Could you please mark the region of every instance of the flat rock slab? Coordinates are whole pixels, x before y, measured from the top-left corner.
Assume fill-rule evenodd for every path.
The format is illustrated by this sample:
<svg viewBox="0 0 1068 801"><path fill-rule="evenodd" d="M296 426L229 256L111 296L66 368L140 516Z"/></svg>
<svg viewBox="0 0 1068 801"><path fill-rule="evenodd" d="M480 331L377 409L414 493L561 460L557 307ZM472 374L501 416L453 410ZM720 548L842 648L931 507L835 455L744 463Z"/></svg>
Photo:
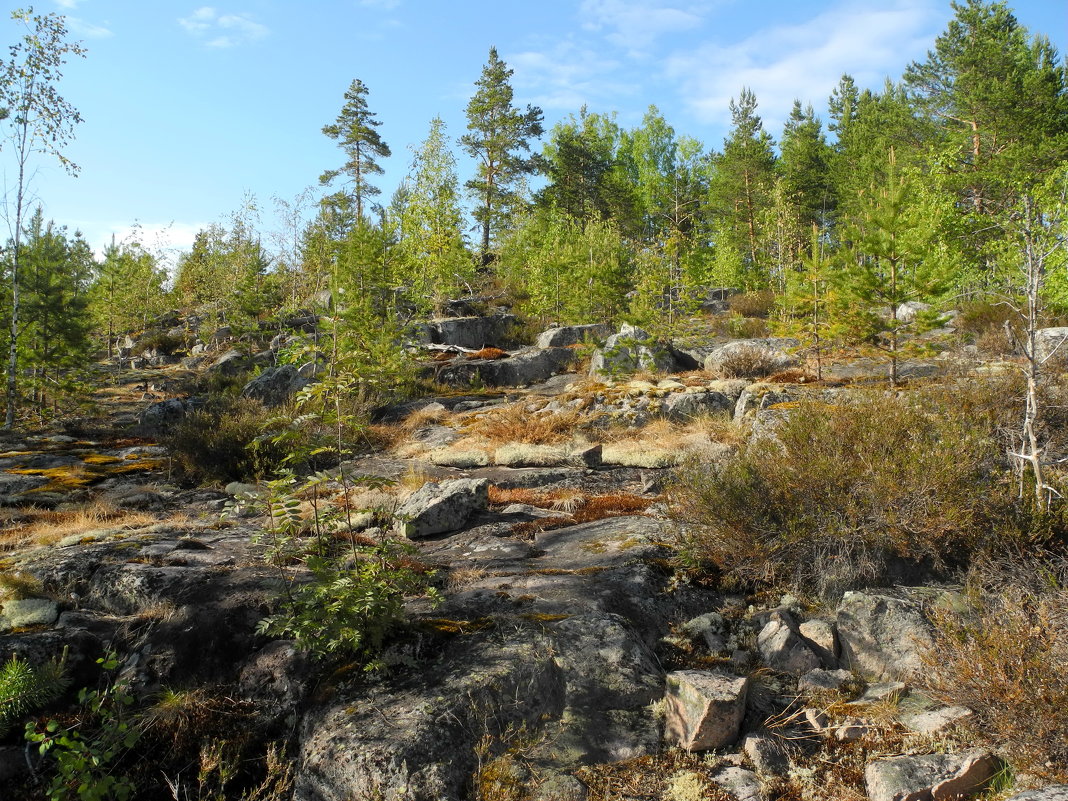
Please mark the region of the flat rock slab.
<svg viewBox="0 0 1068 801"><path fill-rule="evenodd" d="M903 756L873 761L865 768L865 783L870 801L940 801L973 795L983 791L1001 767L999 760L987 751L972 750L961 754L935 754L920 756Z"/></svg>
<svg viewBox="0 0 1068 801"><path fill-rule="evenodd" d="M745 710L749 682L747 678L711 672L687 670L668 673L666 680L666 703L665 740L689 751L711 750L731 744L737 739Z"/></svg>
<svg viewBox="0 0 1068 801"><path fill-rule="evenodd" d="M1025 792L1011 797L1006 801L1068 801L1068 785L1062 784Z"/></svg>
<svg viewBox="0 0 1068 801"><path fill-rule="evenodd" d="M55 601L48 599L29 598L31 599L9 600L2 604L0 618L0 631L7 631L41 625L51 625L55 623L59 616L58 606Z"/></svg>

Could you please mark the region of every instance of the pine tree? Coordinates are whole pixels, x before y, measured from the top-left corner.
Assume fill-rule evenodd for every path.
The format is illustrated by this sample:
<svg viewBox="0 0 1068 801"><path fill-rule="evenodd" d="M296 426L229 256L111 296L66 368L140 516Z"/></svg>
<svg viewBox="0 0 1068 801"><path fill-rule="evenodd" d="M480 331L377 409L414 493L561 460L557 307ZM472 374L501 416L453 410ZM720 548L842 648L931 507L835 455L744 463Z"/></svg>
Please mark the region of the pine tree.
<svg viewBox="0 0 1068 801"><path fill-rule="evenodd" d="M476 85L476 91L466 107L469 132L458 140L465 152L478 161L478 176L465 184L475 199L474 217L481 230L480 253L483 266L492 261L491 246L494 235L506 221L508 213L516 207L520 199L517 189L523 177L538 171L540 162L539 158L521 155L531 151L531 141L543 134L542 110L529 104L523 112L512 106L513 90L509 82L513 72L499 57L495 48L490 48L489 58Z"/></svg>
<svg viewBox="0 0 1068 801"><path fill-rule="evenodd" d="M724 143L724 152L715 159L715 171L710 188L711 205L717 220L716 244L741 255L743 263L738 267L747 287L764 286L769 280L771 266L767 257L763 225L771 200L775 163L772 138L764 129L760 116L756 113L757 103L755 96L749 89L743 89L737 102L731 100L732 127Z"/></svg>
<svg viewBox="0 0 1068 801"><path fill-rule="evenodd" d="M908 301L932 300L949 289L956 262L954 255L937 237L941 220L938 196L927 198L923 192L923 185L900 171L892 149L888 158L885 182L863 194L857 215L849 221L842 238L849 244L841 253L842 263L834 281L839 303L837 317L857 341L868 344L885 354L888 360L890 385L895 387L899 381L898 364L909 335L931 328L938 322L937 315L921 313L910 319L901 316L900 306Z"/></svg>
<svg viewBox="0 0 1068 801"><path fill-rule="evenodd" d="M367 88L359 79L353 80L344 96L346 102L335 122L323 127L322 132L328 137L336 141L345 154L347 160L341 168L324 172L320 177L320 184L325 186L341 175L345 175L351 183L350 195L355 204L356 219L362 219L365 211L365 200L380 194L380 190L369 182L369 177L384 172L376 159L389 157L391 153L389 146L382 140L377 130L380 123L366 105Z"/></svg>

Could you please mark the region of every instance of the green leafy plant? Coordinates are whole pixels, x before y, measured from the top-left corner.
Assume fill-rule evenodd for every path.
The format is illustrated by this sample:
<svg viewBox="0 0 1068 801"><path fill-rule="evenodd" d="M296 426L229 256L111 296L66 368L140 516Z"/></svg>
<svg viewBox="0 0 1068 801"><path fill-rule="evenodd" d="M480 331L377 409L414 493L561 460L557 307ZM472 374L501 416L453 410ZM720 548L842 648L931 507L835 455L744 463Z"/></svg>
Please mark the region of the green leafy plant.
<svg viewBox="0 0 1068 801"><path fill-rule="evenodd" d="M20 718L43 707L59 698L69 686L69 680L64 674L66 655L65 649L61 658L36 666L14 655L0 669L0 737L5 736Z"/></svg>
<svg viewBox="0 0 1068 801"><path fill-rule="evenodd" d="M54 760L55 771L45 790L48 801L125 801L133 796L136 788L131 778L117 771L117 762L138 743L142 732L130 721L130 712L134 699L125 680L108 677L102 689L83 688L78 695L80 710L72 723L51 719L42 726L36 722L27 723L25 737L29 742L39 744L38 751L42 757L51 756ZM96 661L107 674L115 671L120 663L112 652Z"/></svg>

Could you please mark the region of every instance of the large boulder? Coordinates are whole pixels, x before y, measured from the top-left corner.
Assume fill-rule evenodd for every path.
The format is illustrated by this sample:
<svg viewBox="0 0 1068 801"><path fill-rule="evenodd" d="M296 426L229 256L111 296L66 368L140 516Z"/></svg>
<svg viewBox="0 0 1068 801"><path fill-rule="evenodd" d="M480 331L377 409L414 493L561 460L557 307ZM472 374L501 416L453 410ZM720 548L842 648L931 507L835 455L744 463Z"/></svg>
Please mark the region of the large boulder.
<svg viewBox="0 0 1068 801"><path fill-rule="evenodd" d="M474 514L487 508L489 480L485 479L458 479L439 483L430 482L425 484L403 502L395 512L397 532L414 539L457 530Z"/></svg>
<svg viewBox="0 0 1068 801"><path fill-rule="evenodd" d="M142 435L150 437L157 437L166 434L184 418L191 408L187 400L178 398L173 398L154 403L145 409L140 416L137 428Z"/></svg>
<svg viewBox="0 0 1068 801"><path fill-rule="evenodd" d="M909 598L862 592L846 592L837 610L837 626L844 666L869 677L893 680L908 680L923 670L923 655L934 648L933 631L920 602Z"/></svg>
<svg viewBox="0 0 1068 801"><path fill-rule="evenodd" d="M433 341L438 344L455 346L477 350L490 346L500 347L510 344L513 339L517 321L514 315L506 314L497 314L489 317L460 317L431 320L428 324Z"/></svg>
<svg viewBox="0 0 1068 801"><path fill-rule="evenodd" d="M220 375L226 377L234 377L250 369L254 363L251 358L237 349L230 349L222 354L206 369L207 373Z"/></svg>
<svg viewBox="0 0 1068 801"><path fill-rule="evenodd" d="M437 376L438 382L450 385L480 383L485 386L523 386L543 381L560 372L566 371L578 357L574 349L553 347L521 351L505 359L469 361L443 369Z"/></svg>
<svg viewBox="0 0 1068 801"><path fill-rule="evenodd" d="M247 383L240 393L242 397L251 398L261 401L266 407L275 407L284 404L295 394L309 383L309 379L301 375L296 367L287 364L266 369L258 376Z"/></svg>
<svg viewBox="0 0 1068 801"><path fill-rule="evenodd" d="M747 678L705 671L685 670L667 674L665 737L669 743L677 745L689 751L700 751L720 748L736 741L744 715L749 682Z"/></svg>
<svg viewBox="0 0 1068 801"><path fill-rule="evenodd" d="M723 374L728 378L743 377L759 377L769 375L797 365L797 359L785 351L789 348L797 348L799 341L791 338L753 338L733 341L718 347L706 356L704 363L705 370L712 373Z"/></svg>
<svg viewBox="0 0 1068 801"><path fill-rule="evenodd" d="M1054 360L1061 363L1068 362L1068 327L1041 328L1035 332L1035 356L1039 361Z"/></svg>
<svg viewBox="0 0 1068 801"><path fill-rule="evenodd" d="M670 420L682 422L706 414L717 412L726 412L733 413L736 402L723 393L714 391L705 392L684 392L674 393L665 398L662 407L662 414Z"/></svg>
<svg viewBox="0 0 1068 801"><path fill-rule="evenodd" d="M590 342L599 342L610 336L614 330L610 324L591 324L589 325L563 326L550 328L539 335L535 343L537 348L563 347Z"/></svg>
<svg viewBox="0 0 1068 801"><path fill-rule="evenodd" d="M677 366L675 357L669 345L655 341L649 333L635 326L624 324L617 333L608 337L603 348L595 352L591 364L590 375L624 375L643 370L658 372L673 372Z"/></svg>
<svg viewBox="0 0 1068 801"><path fill-rule="evenodd" d="M1000 761L990 753L976 749L960 754L934 754L918 756L902 756L876 760L868 764L865 770L865 783L870 801L939 801L963 798L984 791L1001 767Z"/></svg>

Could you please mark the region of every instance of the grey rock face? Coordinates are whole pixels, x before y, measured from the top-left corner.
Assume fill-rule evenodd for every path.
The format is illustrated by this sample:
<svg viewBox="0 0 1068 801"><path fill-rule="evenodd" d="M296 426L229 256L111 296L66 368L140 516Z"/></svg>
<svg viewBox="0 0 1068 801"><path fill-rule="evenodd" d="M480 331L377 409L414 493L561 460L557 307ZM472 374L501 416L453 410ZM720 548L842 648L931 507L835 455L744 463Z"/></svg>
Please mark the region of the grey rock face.
<svg viewBox="0 0 1068 801"><path fill-rule="evenodd" d="M484 360L472 361L451 366L441 371L436 379L442 383L454 385L472 383L477 381L487 386L523 386L546 380L556 373L567 370L577 358L576 352L568 348L546 348L521 351L505 359L488 361Z"/></svg>
<svg viewBox="0 0 1068 801"><path fill-rule="evenodd" d="M189 403L183 399L171 398L151 405L140 415L138 430L146 436L159 436L168 432L183 419L189 410Z"/></svg>
<svg viewBox="0 0 1068 801"><path fill-rule="evenodd" d="M783 349L797 347L799 343L795 338L757 338L732 341L717 348L706 356L704 363L705 370L715 373L721 372L725 366L738 359L744 354L750 354L765 366L764 374L769 374L795 366L798 361Z"/></svg>
<svg viewBox="0 0 1068 801"><path fill-rule="evenodd" d="M1000 767L999 761L989 753L978 749L959 754L934 754L922 756L903 756L873 761L865 768L865 783L870 801L938 801L973 795L985 789Z"/></svg>
<svg viewBox="0 0 1068 801"><path fill-rule="evenodd" d="M929 311L932 307L930 304L919 301L908 301L899 305L896 310L896 315L898 320L905 323L914 321L919 313Z"/></svg>
<svg viewBox="0 0 1068 801"><path fill-rule="evenodd" d="M840 648L834 624L830 621L816 618L801 623L798 627L799 633L807 640L810 647L820 658L825 668L834 670L838 667L838 659Z"/></svg>
<svg viewBox="0 0 1068 801"><path fill-rule="evenodd" d="M723 747L737 740L744 713L749 679L719 673L689 670L672 672L667 675L665 737L667 741L690 751L699 751Z"/></svg>
<svg viewBox="0 0 1068 801"><path fill-rule="evenodd" d="M612 326L608 324L593 324L589 325L566 326L551 328L541 333L537 338L535 344L537 348L565 347L586 342L595 342L603 340L612 334Z"/></svg>
<svg viewBox="0 0 1068 801"><path fill-rule="evenodd" d="M711 780L716 784L725 789L740 801L761 801L765 798L760 781L756 774L741 767L732 766L724 769L715 775Z"/></svg>
<svg viewBox="0 0 1068 801"><path fill-rule="evenodd" d="M403 502L395 514L397 532L412 538L426 537L459 529L474 513L487 509L489 480L483 479L457 479L439 484L431 482L424 485Z"/></svg>
<svg viewBox="0 0 1068 801"><path fill-rule="evenodd" d="M242 397L251 398L261 401L266 407L274 407L282 405L297 392L308 384L308 380L300 376L296 368L291 365L282 365L264 370L261 374L247 383L240 393Z"/></svg>
<svg viewBox="0 0 1068 801"><path fill-rule="evenodd" d="M846 670L836 670L814 669L801 676L798 683L798 690L803 691L838 690L853 679L853 674Z"/></svg>
<svg viewBox="0 0 1068 801"><path fill-rule="evenodd" d="M235 349L230 349L222 354L208 367L206 372L211 373L217 373L226 376L235 376L247 370L251 367L251 359L240 351Z"/></svg>
<svg viewBox="0 0 1068 801"><path fill-rule="evenodd" d="M950 706L904 716L902 718L902 723L913 732L929 735L937 734L944 731L974 715L972 710L962 706Z"/></svg>
<svg viewBox="0 0 1068 801"><path fill-rule="evenodd" d="M842 661L850 669L875 678L905 680L922 670L922 655L934 647L931 626L924 615L920 603L908 599L860 592L846 592L837 611L837 624L842 652Z"/></svg>

